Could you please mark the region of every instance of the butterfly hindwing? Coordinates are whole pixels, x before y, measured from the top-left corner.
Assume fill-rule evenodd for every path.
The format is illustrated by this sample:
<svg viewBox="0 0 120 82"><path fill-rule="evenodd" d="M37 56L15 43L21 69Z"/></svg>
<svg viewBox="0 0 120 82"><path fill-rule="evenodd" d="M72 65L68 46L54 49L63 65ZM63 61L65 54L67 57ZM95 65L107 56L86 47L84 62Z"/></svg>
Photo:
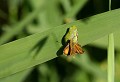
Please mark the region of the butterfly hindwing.
<svg viewBox="0 0 120 82"><path fill-rule="evenodd" d="M63 53L66 55L70 54L69 53L69 49L70 51L69 47L69 45L70 47L69 42L65 48L64 47Z"/></svg>

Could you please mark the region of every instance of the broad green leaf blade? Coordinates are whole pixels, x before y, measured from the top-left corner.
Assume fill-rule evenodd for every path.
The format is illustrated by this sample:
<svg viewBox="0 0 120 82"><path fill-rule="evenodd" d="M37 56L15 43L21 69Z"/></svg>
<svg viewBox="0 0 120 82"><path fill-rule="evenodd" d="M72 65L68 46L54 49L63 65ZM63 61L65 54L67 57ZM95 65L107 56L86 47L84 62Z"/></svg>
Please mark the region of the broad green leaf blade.
<svg viewBox="0 0 120 82"><path fill-rule="evenodd" d="M30 73L32 69L29 69L22 71L12 75L8 77L2 78L1 77L0 82L15 82L13 81L18 82L23 82L28 74Z"/></svg>
<svg viewBox="0 0 120 82"><path fill-rule="evenodd" d="M106 37L103 37L91 43L91 45L97 45L99 47L103 48L107 48L108 44L107 41L108 43L108 36L104 36ZM116 32L114 32L115 45L115 49L120 50L120 44L119 46L120 42L120 37L119 39L120 32L118 31Z"/></svg>
<svg viewBox="0 0 120 82"><path fill-rule="evenodd" d="M45 62L54 58L58 56L56 55L60 55L62 54L62 50L61 53L57 53L57 52L60 48L62 46L61 41L65 33L67 28L73 25L75 25L78 27L79 35L79 42L82 46L87 44L108 34L115 31L120 30L119 24L120 18L120 9L115 9L117 10L114 10L104 13L91 17L87 18L89 19L74 22L64 25L59 26L52 28L50 28L42 32L34 34L30 36L14 41L0 46L0 78L10 75L15 73L26 69Z"/></svg>

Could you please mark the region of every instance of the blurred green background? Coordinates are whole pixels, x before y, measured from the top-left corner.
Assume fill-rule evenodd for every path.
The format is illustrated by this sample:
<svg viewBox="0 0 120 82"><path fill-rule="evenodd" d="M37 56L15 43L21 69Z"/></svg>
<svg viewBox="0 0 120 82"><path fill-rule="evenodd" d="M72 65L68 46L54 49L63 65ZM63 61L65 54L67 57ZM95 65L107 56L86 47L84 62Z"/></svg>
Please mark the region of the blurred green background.
<svg viewBox="0 0 120 82"><path fill-rule="evenodd" d="M78 20L108 11L109 1L107 0L0 0L0 37L4 38L4 34L12 30L13 30L12 33L8 33L8 35L6 35L4 40L3 41L2 39L0 44L4 44L8 42L14 41L21 38L46 30L46 28L49 28L65 24L66 21L71 21ZM6 77L0 79L0 82L107 82L107 36L104 37L99 39L89 44L84 46L85 53L81 56L76 57L75 60L73 59L68 60L68 58L60 57L58 57L47 62L33 67L25 70ZM120 42L119 32L116 32L115 35L115 82L120 82L120 77L119 79L120 73L120 44L119 46ZM112 10L120 7L120 0L112 0ZM20 22L22 26L17 26L20 28L16 28L13 26ZM51 52L46 52L49 53Z"/></svg>

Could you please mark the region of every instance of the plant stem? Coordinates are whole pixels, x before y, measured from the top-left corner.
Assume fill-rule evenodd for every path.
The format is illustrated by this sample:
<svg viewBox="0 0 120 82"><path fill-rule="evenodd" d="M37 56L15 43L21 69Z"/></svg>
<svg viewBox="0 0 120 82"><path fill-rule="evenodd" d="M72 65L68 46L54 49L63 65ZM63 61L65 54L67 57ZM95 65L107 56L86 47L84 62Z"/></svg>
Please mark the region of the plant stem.
<svg viewBox="0 0 120 82"><path fill-rule="evenodd" d="M112 32L110 35L109 33L109 36L108 39L109 37L108 42L108 82L114 82L114 36ZM109 0L109 12L111 9L111 0Z"/></svg>
<svg viewBox="0 0 120 82"><path fill-rule="evenodd" d="M109 38L108 47L108 82L114 82L114 38L113 33L111 34L109 34Z"/></svg>

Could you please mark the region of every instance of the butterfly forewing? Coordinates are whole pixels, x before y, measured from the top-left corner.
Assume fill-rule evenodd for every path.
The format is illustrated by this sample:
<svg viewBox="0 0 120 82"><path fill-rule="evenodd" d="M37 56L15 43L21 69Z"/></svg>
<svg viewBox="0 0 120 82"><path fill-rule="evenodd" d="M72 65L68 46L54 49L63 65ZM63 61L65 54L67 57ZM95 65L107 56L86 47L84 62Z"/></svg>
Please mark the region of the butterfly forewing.
<svg viewBox="0 0 120 82"><path fill-rule="evenodd" d="M75 48L75 52L79 54L83 54L84 52L80 45L76 43L74 47Z"/></svg>

